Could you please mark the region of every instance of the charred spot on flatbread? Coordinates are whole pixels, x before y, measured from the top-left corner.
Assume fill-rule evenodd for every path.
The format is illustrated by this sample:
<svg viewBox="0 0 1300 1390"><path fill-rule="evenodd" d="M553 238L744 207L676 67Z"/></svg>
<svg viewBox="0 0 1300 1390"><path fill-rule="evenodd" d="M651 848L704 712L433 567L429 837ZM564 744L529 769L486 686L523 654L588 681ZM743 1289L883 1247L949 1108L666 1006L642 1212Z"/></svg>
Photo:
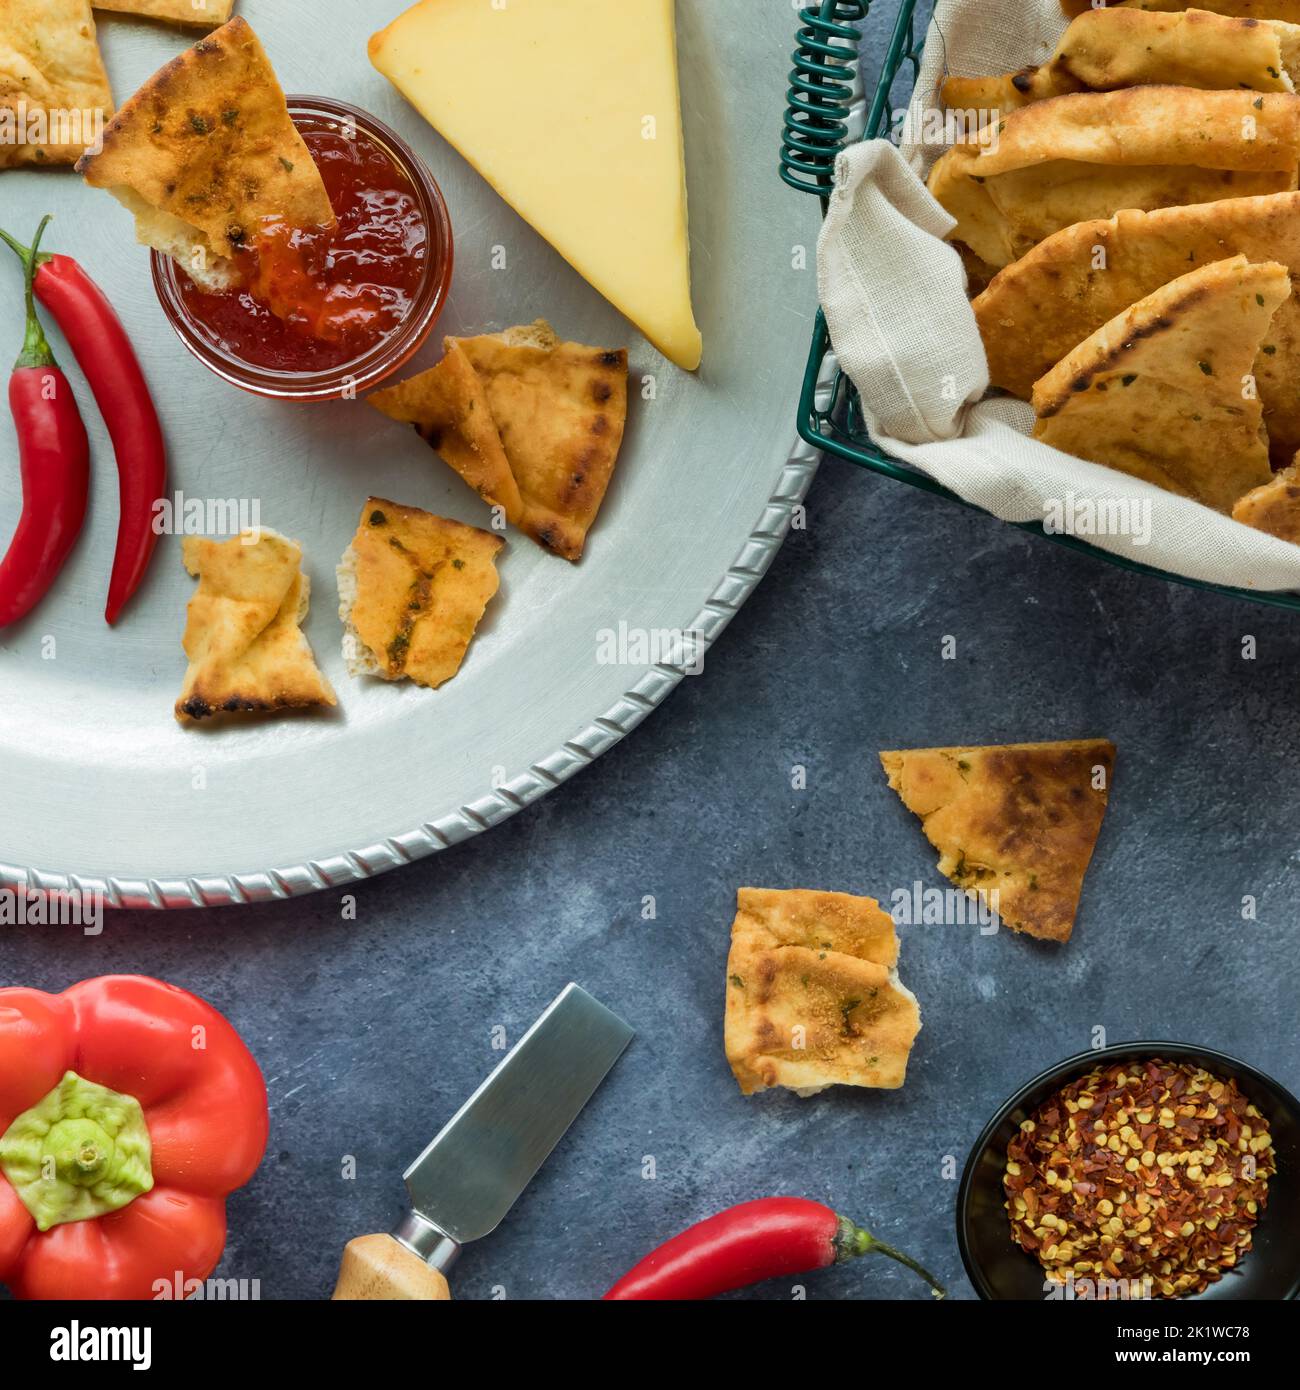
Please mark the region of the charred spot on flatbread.
<svg viewBox="0 0 1300 1390"><path fill-rule="evenodd" d="M175 716L184 725L222 714L254 713L337 705L335 695L316 663L301 626L309 607L310 583L301 568L301 547L274 532L261 530L219 541L187 536L181 552L187 569L200 583L189 604L184 646L189 663Z"/></svg>
<svg viewBox="0 0 1300 1390"><path fill-rule="evenodd" d="M738 897L727 967L725 1051L743 1095L780 1085L808 1096L833 1084L894 1089L904 1083L909 1053L921 1023L917 1001L897 978L898 941L893 921L872 898L817 891L741 888Z"/></svg>
<svg viewBox="0 0 1300 1390"><path fill-rule="evenodd" d="M344 654L353 675L370 674L389 680L407 679L433 689L457 675L480 621L500 585L495 562L504 541L498 536L374 496L366 501L353 542L339 567L340 616L345 626Z"/></svg>
<svg viewBox="0 0 1300 1390"><path fill-rule="evenodd" d="M96 27L89 0L0 0L0 170L11 167L73 164L93 146L113 112L113 98L99 46Z"/></svg>
<svg viewBox="0 0 1300 1390"><path fill-rule="evenodd" d="M957 145L936 162L929 179L930 191L958 223L951 238L965 243L992 267L1008 265L1055 231L1078 222L1109 216L1124 208L1152 209L1295 190L1300 159L1300 97L1288 94L1201 90L1172 86L1146 86L1112 92L1057 96L1008 113L976 141Z"/></svg>
<svg viewBox="0 0 1300 1390"><path fill-rule="evenodd" d="M890 786L920 819L927 838L940 852L939 871L995 910L1006 925L1040 939L1064 942L1071 936L1083 883L1107 804L1116 748L1108 740L884 751L879 756Z"/></svg>
<svg viewBox="0 0 1300 1390"><path fill-rule="evenodd" d="M335 219L321 176L288 111L283 92L255 32L237 17L165 66L126 103L105 131L102 151L83 156L76 166L92 186L107 189L136 215L139 240L177 259L197 282L216 287L234 282L232 259L272 219L297 227L330 226Z"/></svg>
<svg viewBox="0 0 1300 1390"><path fill-rule="evenodd" d="M1252 264L1240 255L1193 271L1147 296L1080 344L1034 386L1035 438L1065 452L1114 468L1227 514L1248 490L1268 482L1271 475L1262 406L1252 373L1276 310L1292 292L1287 268L1275 262Z"/></svg>

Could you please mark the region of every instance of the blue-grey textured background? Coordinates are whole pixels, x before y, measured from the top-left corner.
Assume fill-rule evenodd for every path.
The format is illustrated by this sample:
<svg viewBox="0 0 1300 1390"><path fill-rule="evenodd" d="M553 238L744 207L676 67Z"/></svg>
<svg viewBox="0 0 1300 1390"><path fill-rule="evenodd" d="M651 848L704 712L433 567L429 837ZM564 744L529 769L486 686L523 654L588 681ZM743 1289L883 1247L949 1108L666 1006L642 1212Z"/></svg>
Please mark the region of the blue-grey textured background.
<svg viewBox="0 0 1300 1390"><path fill-rule="evenodd" d="M260 1280L263 1298L325 1298L349 1237L390 1227L402 1196L400 1171L498 1059L490 1031L503 1024L512 1042L568 979L579 980L636 1026L638 1039L498 1233L466 1253L452 1281L458 1298L592 1298L662 1238L734 1201L782 1192L821 1197L918 1257L967 1298L951 1221L957 1169L989 1113L1031 1074L1094 1041L1166 1036L1226 1049L1300 1089L1294 908L1300 886L1299 618L1121 573L895 483L828 461L809 499L808 520L707 662L630 740L542 803L478 840L355 890L356 920L345 918L341 893L266 908L112 918L101 939L30 928L0 941L0 982L56 988L116 970L156 975L199 992L230 1016L261 1061L271 1094L271 1142L261 1171L229 1204L230 1238L221 1275ZM924 1021L903 1091L741 1098L722 1055L723 970L737 885L818 887L877 895L936 876L934 852L883 781L874 755L881 747L1108 735L1120 748L1114 792L1073 941L1064 950L953 926L905 929L900 973L921 1000ZM885 1262L865 1261L808 1279L809 1298L924 1298L922 1285ZM790 1297L787 1282L754 1290L754 1297ZM1242 896L1258 898L1258 921L1242 920ZM957 639L957 660L940 659L944 636ZM791 790L795 766L807 767L807 789ZM1257 638L1257 657L1243 660L1244 636ZM873 46L883 44L883 15L872 21Z"/></svg>

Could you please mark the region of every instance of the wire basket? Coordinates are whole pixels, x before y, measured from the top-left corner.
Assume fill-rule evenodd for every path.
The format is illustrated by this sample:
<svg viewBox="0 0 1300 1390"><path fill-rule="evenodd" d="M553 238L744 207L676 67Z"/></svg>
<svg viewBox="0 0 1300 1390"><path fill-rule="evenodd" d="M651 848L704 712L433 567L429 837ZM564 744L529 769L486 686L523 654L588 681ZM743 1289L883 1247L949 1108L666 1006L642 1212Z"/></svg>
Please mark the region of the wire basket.
<svg viewBox="0 0 1300 1390"><path fill-rule="evenodd" d="M855 132L858 100L858 62L864 22L874 0L825 0L802 9L787 98L780 163L781 177L791 188L820 197L824 211L833 181L835 159ZM855 388L835 363L824 315L818 310L798 410L798 433L813 447L912 486L981 511L923 473L884 453L869 436ZM860 139L893 138L894 90L909 81L907 97L917 78L926 34L918 33L917 0L902 0L882 65L879 80L862 113ZM1271 606L1300 610L1300 594L1228 587L1179 576L1103 550L1083 540L1030 522L1016 524L1022 529L1076 551L1085 552L1122 569Z"/></svg>

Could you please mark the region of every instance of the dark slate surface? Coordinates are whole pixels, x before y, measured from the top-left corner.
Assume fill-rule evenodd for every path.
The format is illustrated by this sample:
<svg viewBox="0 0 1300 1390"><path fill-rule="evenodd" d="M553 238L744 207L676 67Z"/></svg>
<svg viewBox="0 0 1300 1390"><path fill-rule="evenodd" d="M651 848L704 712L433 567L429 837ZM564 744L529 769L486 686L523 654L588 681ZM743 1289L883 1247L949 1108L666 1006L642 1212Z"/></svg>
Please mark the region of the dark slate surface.
<svg viewBox="0 0 1300 1390"><path fill-rule="evenodd" d="M263 1063L273 1125L267 1158L251 1185L232 1199L224 1276L260 1279L263 1298L326 1297L347 1238L390 1227L402 1196L400 1171L496 1061L490 1032L503 1024L512 1042L567 980L578 979L635 1025L639 1038L497 1235L467 1252L452 1282L460 1298L592 1298L658 1240L734 1201L786 1191L822 1198L909 1250L968 1298L952 1229L957 1171L982 1124L1007 1093L1044 1067L1097 1041L1165 1037L1221 1047L1300 1089L1295 918L1300 862L1296 708L1300 618L1128 575L887 480L829 461L810 495L808 520L707 662L638 733L565 788L482 839L356 890L356 920L346 920L340 893L267 908L167 916L122 914L97 941L35 928L4 938L0 981L53 989L112 970L151 973L200 992L231 1017ZM721 1051L724 964L736 885L812 886L887 896L916 879L939 886L934 853L882 779L874 753L890 746L1108 735L1120 746L1114 793L1074 940L1063 950L959 927L906 928L900 972L922 1002L924 1024L902 1092L740 1098ZM871 1260L808 1280L810 1298L925 1298L914 1277ZM1242 921L1242 896L1258 898L1258 921ZM807 789L792 790L794 767L807 768ZM956 660L942 660L943 637L956 638ZM752 1296L790 1297L785 1281Z"/></svg>

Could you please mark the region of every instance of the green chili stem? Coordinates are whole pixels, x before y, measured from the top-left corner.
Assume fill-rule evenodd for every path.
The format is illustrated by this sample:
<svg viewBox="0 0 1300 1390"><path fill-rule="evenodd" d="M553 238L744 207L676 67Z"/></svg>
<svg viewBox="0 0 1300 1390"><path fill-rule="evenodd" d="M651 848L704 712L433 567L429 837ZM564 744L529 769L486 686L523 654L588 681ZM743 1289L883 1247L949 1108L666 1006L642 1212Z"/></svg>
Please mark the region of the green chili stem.
<svg viewBox="0 0 1300 1390"><path fill-rule="evenodd" d="M24 265L26 324L23 348L15 364L14 370L58 366L36 311L34 289L34 281L37 270L42 263L39 252L40 242L52 217L48 214L42 219L31 248L24 248L6 233L0 232L0 236L18 254Z"/></svg>
<svg viewBox="0 0 1300 1390"><path fill-rule="evenodd" d="M930 1272L909 1256L873 1236L869 1231L841 1217L836 1243L838 1258L853 1258L871 1253L880 1253L902 1264L920 1276L931 1288L938 1299L946 1298L946 1290Z"/></svg>

